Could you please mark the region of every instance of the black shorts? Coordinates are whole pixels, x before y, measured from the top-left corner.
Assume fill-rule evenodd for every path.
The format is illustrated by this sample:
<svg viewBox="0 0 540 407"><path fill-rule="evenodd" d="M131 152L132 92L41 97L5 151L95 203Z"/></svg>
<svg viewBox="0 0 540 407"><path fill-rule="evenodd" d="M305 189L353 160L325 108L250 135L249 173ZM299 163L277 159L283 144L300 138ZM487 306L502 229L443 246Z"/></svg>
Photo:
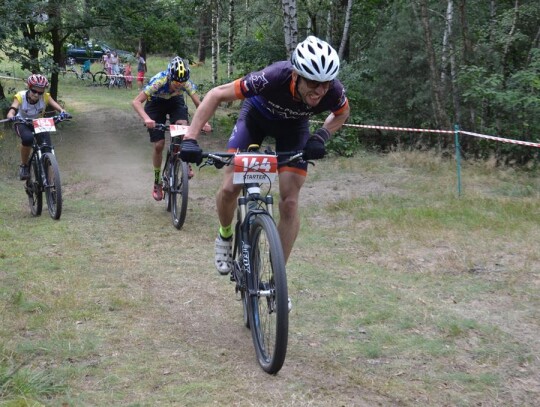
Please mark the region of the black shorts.
<svg viewBox="0 0 540 407"><path fill-rule="evenodd" d="M249 99L245 99L227 146L229 151L234 150L245 151L250 144L256 144L264 148L263 142L267 138L271 138L275 140L275 150L278 152L289 152L301 150L303 149L310 135L309 130L309 124L308 120L271 120L263 116L251 103ZM303 161L297 161L283 166L297 168L303 172L307 172L307 162Z"/></svg>
<svg viewBox="0 0 540 407"><path fill-rule="evenodd" d="M167 115L169 118L169 122L174 124L177 120L188 120L188 110L184 100L183 96L179 95L166 99L159 98L155 100L151 100L146 102L144 109L148 116L157 123L165 124L167 120ZM160 130L152 129L148 129L151 142L156 142L165 139L165 132Z"/></svg>
<svg viewBox="0 0 540 407"><path fill-rule="evenodd" d="M33 145L34 133L32 125L29 125L25 123L16 123L14 126L14 130L21 139L21 144L24 146L29 147ZM44 133L39 133L35 135L38 144L44 144L51 145L51 138L49 132L42 132Z"/></svg>

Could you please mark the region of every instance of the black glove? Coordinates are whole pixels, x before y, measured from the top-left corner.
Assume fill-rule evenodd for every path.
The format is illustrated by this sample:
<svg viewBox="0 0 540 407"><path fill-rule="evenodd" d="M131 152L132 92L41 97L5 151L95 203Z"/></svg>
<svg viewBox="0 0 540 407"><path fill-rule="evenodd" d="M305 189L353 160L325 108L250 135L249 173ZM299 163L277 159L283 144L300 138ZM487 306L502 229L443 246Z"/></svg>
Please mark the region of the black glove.
<svg viewBox="0 0 540 407"><path fill-rule="evenodd" d="M192 139L186 139L182 141L181 146L180 158L184 161L190 163L194 163L198 165L202 162L202 150L199 146L196 140Z"/></svg>
<svg viewBox="0 0 540 407"><path fill-rule="evenodd" d="M304 150L304 154L303 158L306 160L318 159L322 159L326 153L325 146L325 142L329 139L330 135L329 131L324 128L320 128L308 139L305 145Z"/></svg>

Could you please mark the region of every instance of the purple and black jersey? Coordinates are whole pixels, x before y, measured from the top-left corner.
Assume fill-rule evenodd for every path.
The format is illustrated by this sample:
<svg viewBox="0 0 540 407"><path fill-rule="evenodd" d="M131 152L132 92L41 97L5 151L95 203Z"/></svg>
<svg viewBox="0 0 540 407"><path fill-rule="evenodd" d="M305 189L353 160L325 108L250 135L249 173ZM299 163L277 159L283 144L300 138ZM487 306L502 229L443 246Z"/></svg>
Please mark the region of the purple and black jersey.
<svg viewBox="0 0 540 407"><path fill-rule="evenodd" d="M272 64L260 71L250 73L234 82L236 96L240 99L245 99L235 126L233 130L227 146L229 151L244 150L251 144L262 145L263 140L267 137L275 138L275 147L277 152L297 151L303 149L309 136L309 118L314 115L325 112L332 112L337 116L348 109L348 103L343 85L337 80L333 80L328 90L317 106L311 107L299 99L296 94L296 85L292 77L293 68L291 63L287 61L283 61ZM307 171L307 163L302 161L297 163L280 166L279 171L294 171L305 175Z"/></svg>
<svg viewBox="0 0 540 407"><path fill-rule="evenodd" d="M338 114L347 107L348 103L343 85L337 80L333 81L328 91L317 106L311 107L295 98L295 85L292 80L293 65L288 61L281 61L268 66L260 71L250 73L243 78L236 81L235 86L237 95L241 98L249 98L252 105L266 118L272 120L294 120L303 119L307 120L313 115L324 112L330 111Z"/></svg>

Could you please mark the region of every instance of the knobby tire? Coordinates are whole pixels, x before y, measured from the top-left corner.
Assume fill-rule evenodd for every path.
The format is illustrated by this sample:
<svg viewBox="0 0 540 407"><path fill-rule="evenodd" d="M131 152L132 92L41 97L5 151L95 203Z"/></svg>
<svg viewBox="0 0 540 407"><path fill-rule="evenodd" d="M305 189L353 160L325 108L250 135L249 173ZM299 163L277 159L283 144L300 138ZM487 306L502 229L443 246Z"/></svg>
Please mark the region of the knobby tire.
<svg viewBox="0 0 540 407"><path fill-rule="evenodd" d="M25 187L28 197L30 209L33 216L40 216L42 212L43 198L41 183L41 177L38 165L37 157L38 156L34 155L31 160L29 167L29 178L26 182L26 186Z"/></svg>
<svg viewBox="0 0 540 407"><path fill-rule="evenodd" d="M171 211L173 224L177 229L181 229L185 221L187 211L189 183L188 179L189 173L189 168L187 163L183 161L177 156L174 160L173 165L171 189L170 193L171 195Z"/></svg>
<svg viewBox="0 0 540 407"><path fill-rule="evenodd" d="M94 82L98 83L100 85L104 85L108 84L109 80L108 74L104 71L98 71L94 76Z"/></svg>
<svg viewBox="0 0 540 407"><path fill-rule="evenodd" d="M51 152L43 154L42 158L43 166L46 180L45 191L48 209L50 215L52 219L57 220L60 218L62 210L62 193L59 167L55 155Z"/></svg>
<svg viewBox="0 0 540 407"><path fill-rule="evenodd" d="M170 213L172 204L170 191L171 187L170 179L171 179L170 153L168 150L165 162L162 172L162 183L163 193L167 211Z"/></svg>
<svg viewBox="0 0 540 407"><path fill-rule="evenodd" d="M259 214L253 220L249 234L249 240L251 248L250 257L250 263L251 269L249 286L248 309L253 342L255 347L258 361L263 370L270 374L277 374L282 367L286 356L288 337L288 295L284 255L276 225L269 214Z"/></svg>

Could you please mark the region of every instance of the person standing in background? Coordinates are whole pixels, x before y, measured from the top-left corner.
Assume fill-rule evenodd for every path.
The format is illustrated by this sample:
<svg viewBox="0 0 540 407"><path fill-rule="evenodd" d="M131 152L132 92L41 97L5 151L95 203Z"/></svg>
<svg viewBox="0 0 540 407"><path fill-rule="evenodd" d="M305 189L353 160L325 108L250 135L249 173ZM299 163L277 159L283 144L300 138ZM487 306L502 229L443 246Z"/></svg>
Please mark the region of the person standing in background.
<svg viewBox="0 0 540 407"><path fill-rule="evenodd" d="M143 89L145 73L147 72L146 60L145 59L141 54L140 52L137 52L136 56L137 62L137 80L139 92Z"/></svg>
<svg viewBox="0 0 540 407"><path fill-rule="evenodd" d="M113 51L110 56L109 58L109 62L111 67L111 74L117 76L115 75L119 75L120 71L119 70L119 59L116 51Z"/></svg>

